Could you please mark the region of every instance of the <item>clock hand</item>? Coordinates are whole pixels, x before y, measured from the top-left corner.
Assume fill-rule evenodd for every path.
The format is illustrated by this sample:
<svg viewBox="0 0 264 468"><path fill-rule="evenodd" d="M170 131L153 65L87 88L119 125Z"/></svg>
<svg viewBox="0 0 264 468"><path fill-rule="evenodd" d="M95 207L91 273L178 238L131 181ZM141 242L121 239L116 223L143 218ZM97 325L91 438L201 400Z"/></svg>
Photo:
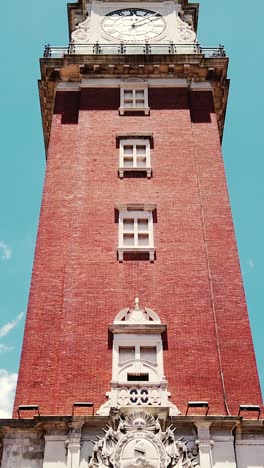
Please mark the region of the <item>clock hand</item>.
<svg viewBox="0 0 264 468"><path fill-rule="evenodd" d="M146 18L144 18L140 20L135 22L134 24L136 25L143 22L147 22L145 21L151 18L158 17L158 15L157 17L158 13L154 13L156 14L153 14L149 16Z"/></svg>
<svg viewBox="0 0 264 468"><path fill-rule="evenodd" d="M153 22L159 18L160 17L158 17L150 19L149 23L147 23L148 24ZM136 22L137 23L133 23L132 27L134 28L137 27L138 23ZM139 27L146 24L146 23L147 22L140 22Z"/></svg>

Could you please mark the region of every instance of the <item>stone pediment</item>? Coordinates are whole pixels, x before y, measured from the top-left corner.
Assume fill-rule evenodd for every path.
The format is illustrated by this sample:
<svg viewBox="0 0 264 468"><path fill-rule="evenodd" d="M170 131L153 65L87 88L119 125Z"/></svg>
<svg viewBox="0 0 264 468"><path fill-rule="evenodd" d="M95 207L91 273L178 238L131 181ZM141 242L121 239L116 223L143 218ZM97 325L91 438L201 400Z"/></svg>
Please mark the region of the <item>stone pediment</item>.
<svg viewBox="0 0 264 468"><path fill-rule="evenodd" d="M146 332L148 328L150 333L164 333L166 330L166 325L161 323L161 321L157 314L152 310L148 308L141 308L139 304L139 299L135 297L135 304L134 308L126 308L120 311L115 318L114 323L109 326L109 330L113 333L131 333L136 332L142 330Z"/></svg>
<svg viewBox="0 0 264 468"><path fill-rule="evenodd" d="M114 321L114 324L118 324L123 323L123 321L136 324L147 323L152 322L156 324L161 324L161 322L157 314L152 310L148 308L141 308L139 303L139 299L135 297L135 303L134 308L126 308L119 312Z"/></svg>

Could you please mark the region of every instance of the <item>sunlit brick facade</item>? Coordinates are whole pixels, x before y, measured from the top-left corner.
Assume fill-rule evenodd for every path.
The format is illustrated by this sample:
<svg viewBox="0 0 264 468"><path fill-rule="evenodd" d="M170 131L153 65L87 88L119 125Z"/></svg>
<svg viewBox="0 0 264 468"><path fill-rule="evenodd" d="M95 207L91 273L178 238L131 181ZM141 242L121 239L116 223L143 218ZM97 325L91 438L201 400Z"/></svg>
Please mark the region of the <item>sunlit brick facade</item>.
<svg viewBox="0 0 264 468"><path fill-rule="evenodd" d="M134 467L179 468L264 468L264 439L261 394L228 195L221 147L229 85L227 75L228 59L222 46L214 49L201 48L196 37L198 5L184 0L173 2L79 2L68 5L71 42L65 49L47 46L41 63L40 96L47 161L47 165L25 331L13 417L11 421L3 421L3 468L130 468Z"/></svg>

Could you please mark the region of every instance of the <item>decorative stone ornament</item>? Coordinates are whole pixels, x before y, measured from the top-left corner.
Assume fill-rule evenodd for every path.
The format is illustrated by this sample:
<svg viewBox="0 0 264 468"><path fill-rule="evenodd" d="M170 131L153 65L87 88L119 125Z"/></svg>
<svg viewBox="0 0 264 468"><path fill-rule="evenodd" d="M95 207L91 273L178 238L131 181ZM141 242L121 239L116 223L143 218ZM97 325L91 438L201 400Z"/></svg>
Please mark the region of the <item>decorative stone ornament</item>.
<svg viewBox="0 0 264 468"><path fill-rule="evenodd" d="M73 32L71 37L73 42L77 44L85 44L89 42L90 36L90 32L91 20L90 16L87 16L87 17L83 22L79 23L79 24Z"/></svg>
<svg viewBox="0 0 264 468"><path fill-rule="evenodd" d="M197 37L190 22L187 22L188 18L184 16L180 17L177 12L173 12L173 30L168 27L166 18L167 14L162 14L156 11L140 7L135 8L128 7L106 12L97 11L90 11L86 19L80 22L75 28L71 35L71 40L76 45L82 45L99 42L100 44L111 42L118 43L123 42L129 44L145 43L145 41L167 43L171 41L177 44L186 44L188 45L197 43ZM95 23L99 17L99 24Z"/></svg>
<svg viewBox="0 0 264 468"><path fill-rule="evenodd" d="M161 397L159 389L156 387L145 387L143 386L139 388L135 386L136 387L124 387L118 388L118 406L145 406L143 405L157 406L161 405Z"/></svg>
<svg viewBox="0 0 264 468"><path fill-rule="evenodd" d="M196 33L195 33L190 25L184 21L178 16L177 19L177 43L180 44L192 44L197 42L197 38Z"/></svg>
<svg viewBox="0 0 264 468"><path fill-rule="evenodd" d="M160 319L156 313L150 309L141 307L138 299L136 296L133 308L126 308L117 314L113 324L108 327L114 336L113 343L113 357L111 391L106 394L108 401L103 404L96 413L102 416L108 416L112 407L118 409L126 407L157 407L168 408L170 416L176 416L180 413L177 407L169 400L168 383L164 375L163 358L162 335L166 330L166 325L162 324Z"/></svg>
<svg viewBox="0 0 264 468"><path fill-rule="evenodd" d="M94 447L92 457L88 468L103 468L107 467L118 468L189 468L193 468L196 464L190 456L186 444L181 440L175 440L174 431L169 426L164 433L159 422L160 421L144 411L138 411L129 413L124 419L120 419L120 423L116 432L110 426L105 432L105 436L94 443Z"/></svg>
<svg viewBox="0 0 264 468"><path fill-rule="evenodd" d="M146 308L140 308L139 298L135 298L134 308L128 308L124 309L120 312L119 312L114 321L114 324L121 324L125 321L126 322L130 322L130 324L139 324L145 323L145 324L150 322L154 324L162 324L157 314L153 310Z"/></svg>

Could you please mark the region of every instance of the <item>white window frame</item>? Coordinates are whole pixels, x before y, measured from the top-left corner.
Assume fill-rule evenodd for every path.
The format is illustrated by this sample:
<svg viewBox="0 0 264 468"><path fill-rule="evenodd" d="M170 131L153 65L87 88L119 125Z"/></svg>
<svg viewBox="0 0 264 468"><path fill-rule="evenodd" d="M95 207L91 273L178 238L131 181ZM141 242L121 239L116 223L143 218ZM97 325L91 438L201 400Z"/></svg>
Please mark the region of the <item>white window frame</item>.
<svg viewBox="0 0 264 468"><path fill-rule="evenodd" d="M127 384L131 385L136 384L136 381L129 381L124 376L130 374L143 372L144 373L149 373L150 380L145 383L148 384L159 384L164 378L163 355L163 349L161 335L153 334L115 334L114 336L112 360L112 382L115 382L119 384ZM119 361L119 347L135 347L135 359L121 363ZM156 348L156 362L152 363L142 358L140 352L140 347L151 347ZM140 385L144 386L145 382L140 381ZM154 372L150 372L151 367ZM121 374L124 378L119 378ZM126 372L122 372L124 368Z"/></svg>
<svg viewBox="0 0 264 468"><path fill-rule="evenodd" d="M154 261L155 252L154 243L153 215L153 211L155 208L155 204L149 210L145 209L130 209L127 207L123 209L119 209L119 216L118 239L118 260L122 262L124 252L149 252L149 261ZM140 233L138 229L138 220L147 218L148 222L148 229L146 232L148 235L148 245L139 245L138 238ZM134 235L134 245L129 246L124 244L124 234L129 234ZM124 231L124 219L131 219L134 223L133 228L130 233L130 231Z"/></svg>
<svg viewBox="0 0 264 468"><path fill-rule="evenodd" d="M148 178L151 178L151 161L150 146L150 142L149 138L123 138L119 140L119 177L123 179L125 171L126 172L136 171L141 172L146 172ZM146 166L142 167L137 165L139 156L140 157L137 153L136 148L138 146L144 146L146 147L146 151L145 155L146 161ZM132 160L133 158L133 164L130 168L125 166L125 161L126 155L124 149L128 145L133 147Z"/></svg>
<svg viewBox="0 0 264 468"><path fill-rule="evenodd" d="M146 83L128 83L124 84L120 84L120 104L119 111L120 115L124 115L127 112L144 112L145 115L149 115L149 111L150 111L148 103L148 84ZM144 103L140 106L136 106L136 91L143 91L144 93ZM132 106L130 107L126 106L125 90L126 91L131 91L132 93Z"/></svg>

